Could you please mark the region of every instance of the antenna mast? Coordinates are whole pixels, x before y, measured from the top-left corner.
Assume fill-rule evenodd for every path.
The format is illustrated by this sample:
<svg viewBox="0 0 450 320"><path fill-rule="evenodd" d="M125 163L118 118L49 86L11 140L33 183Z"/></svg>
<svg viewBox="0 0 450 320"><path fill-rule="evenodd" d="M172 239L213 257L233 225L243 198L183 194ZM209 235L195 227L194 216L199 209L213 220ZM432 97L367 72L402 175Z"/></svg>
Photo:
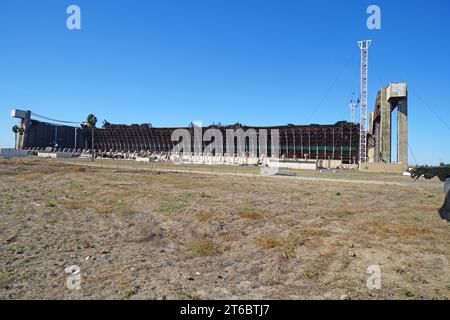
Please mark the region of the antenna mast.
<svg viewBox="0 0 450 320"><path fill-rule="evenodd" d="M360 49L361 55L360 93L360 136L359 159L359 163L367 162L367 102L368 80L368 59L369 47L371 43L371 40L366 40L362 41L358 41L358 45Z"/></svg>

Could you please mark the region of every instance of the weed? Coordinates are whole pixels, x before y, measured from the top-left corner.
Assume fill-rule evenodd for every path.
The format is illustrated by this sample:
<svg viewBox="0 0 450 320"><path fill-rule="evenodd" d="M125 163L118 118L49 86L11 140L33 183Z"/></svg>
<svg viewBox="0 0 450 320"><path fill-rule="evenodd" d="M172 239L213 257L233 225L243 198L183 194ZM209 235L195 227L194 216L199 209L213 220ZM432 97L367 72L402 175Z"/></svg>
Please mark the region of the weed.
<svg viewBox="0 0 450 320"><path fill-rule="evenodd" d="M135 287L131 288L128 288L123 291L123 296L128 299L137 294L138 292L137 288Z"/></svg>
<svg viewBox="0 0 450 320"><path fill-rule="evenodd" d="M316 268L307 268L303 273L305 277L311 280L318 281L321 276L323 276L323 272L319 270Z"/></svg>
<svg viewBox="0 0 450 320"><path fill-rule="evenodd" d="M10 281L10 277L8 273L4 272L0 272L0 288L4 288L7 287Z"/></svg>
<svg viewBox="0 0 450 320"><path fill-rule="evenodd" d="M82 186L78 184L74 183L71 183L67 186L68 190L73 191L80 189Z"/></svg>
<svg viewBox="0 0 450 320"><path fill-rule="evenodd" d="M197 239L192 241L191 241L189 245L189 249L195 254L198 256L202 256L203 257L208 256L212 256L218 254L219 252L218 246L211 240L209 239Z"/></svg>
<svg viewBox="0 0 450 320"><path fill-rule="evenodd" d="M304 237L296 235L289 235L289 237L285 240L283 242L281 246L281 248L283 255L287 258L293 257L297 248L302 246L306 243L306 239Z"/></svg>
<svg viewBox="0 0 450 320"><path fill-rule="evenodd" d="M350 211L345 209L345 210L334 211L330 213L331 215L336 216L342 218L340 217L344 217L351 216L353 213Z"/></svg>
<svg viewBox="0 0 450 320"><path fill-rule="evenodd" d="M192 288L186 287L180 284L178 284L175 290L178 299L184 300L188 299L189 300L199 300L199 296L195 295L196 290Z"/></svg>
<svg viewBox="0 0 450 320"><path fill-rule="evenodd" d="M400 291L402 295L403 295L410 298L415 296L415 294L409 290L405 288L402 288Z"/></svg>
<svg viewBox="0 0 450 320"><path fill-rule="evenodd" d="M25 251L25 247L23 245L16 243L11 245L7 248L7 252L11 254L21 254Z"/></svg>
<svg viewBox="0 0 450 320"><path fill-rule="evenodd" d="M160 205L160 206L158 209L159 212L164 213L170 213L177 210L184 208L186 205L182 203L175 201L169 201Z"/></svg>
<svg viewBox="0 0 450 320"><path fill-rule="evenodd" d="M395 269L398 274L404 274L406 271L401 267L396 267L396 269Z"/></svg>
<svg viewBox="0 0 450 320"><path fill-rule="evenodd" d="M56 205L54 201L53 200L49 200L45 205L46 208L49 208L56 207Z"/></svg>

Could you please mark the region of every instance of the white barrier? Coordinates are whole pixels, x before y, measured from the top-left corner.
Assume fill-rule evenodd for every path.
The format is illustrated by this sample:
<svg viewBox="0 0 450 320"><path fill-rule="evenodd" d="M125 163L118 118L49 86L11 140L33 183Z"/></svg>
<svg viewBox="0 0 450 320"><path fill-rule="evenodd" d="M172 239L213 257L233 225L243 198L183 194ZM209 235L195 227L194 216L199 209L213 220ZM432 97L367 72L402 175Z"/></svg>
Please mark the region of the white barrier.
<svg viewBox="0 0 450 320"><path fill-rule="evenodd" d="M72 153L68 152L38 152L38 157L45 158L70 158L72 157Z"/></svg>
<svg viewBox="0 0 450 320"><path fill-rule="evenodd" d="M308 170L317 170L317 162L313 160L309 161L273 161L269 160L266 164L270 167L279 167L291 169Z"/></svg>
<svg viewBox="0 0 450 320"><path fill-rule="evenodd" d="M28 151L27 150L23 150L11 148L0 148L0 157L25 157L28 155Z"/></svg>
<svg viewBox="0 0 450 320"><path fill-rule="evenodd" d="M148 162L148 163L150 162L150 158L148 157L136 157L135 160L137 162Z"/></svg>
<svg viewBox="0 0 450 320"><path fill-rule="evenodd" d="M318 164L316 160L288 160L272 159L264 157L261 158L257 157L253 157L230 155L215 155L206 154L208 155L198 154L170 154L170 160L177 164L184 164L188 163L192 164L227 165L261 165L275 168L279 168L311 170L315 170L318 168Z"/></svg>

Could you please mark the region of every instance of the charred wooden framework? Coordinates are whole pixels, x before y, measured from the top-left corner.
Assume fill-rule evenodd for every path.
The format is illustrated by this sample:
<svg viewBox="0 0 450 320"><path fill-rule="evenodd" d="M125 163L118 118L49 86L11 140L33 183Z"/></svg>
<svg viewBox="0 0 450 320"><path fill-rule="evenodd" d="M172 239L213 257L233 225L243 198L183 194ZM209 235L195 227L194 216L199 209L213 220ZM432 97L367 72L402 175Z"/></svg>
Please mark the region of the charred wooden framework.
<svg viewBox="0 0 450 320"><path fill-rule="evenodd" d="M294 125L266 127L253 127L237 124L229 126L213 125L202 128L203 133L210 128L220 129L223 137L223 149L226 153L226 129L241 129L246 130L253 129L258 133L260 129L266 129L268 134L267 149L267 156L271 157L271 130L279 129L280 153L284 159L322 159L339 160L345 163L353 163L357 161L359 149L359 125L342 121L332 125L306 125L302 126ZM94 146L97 151L104 152L139 152L143 151L154 152L171 152L178 142L171 140L172 132L177 129L185 129L190 131L192 151L194 146L194 126L179 128L175 127L167 128L154 128L150 124L134 125L117 125L113 124L94 129ZM33 120L33 124L27 139L26 148L43 147L53 146L55 138L53 133L57 133L58 148L81 148L90 149L92 130L88 128L78 128L67 126L57 126L53 124ZM247 137L245 150L249 151L249 141ZM203 149L212 142L204 140Z"/></svg>
<svg viewBox="0 0 450 320"><path fill-rule="evenodd" d="M226 153L226 129L241 129L245 130L254 129L258 135L260 129L266 129L268 133L267 147L269 156L271 156L271 130L279 129L280 151L282 157L290 159L322 159L341 160L345 163L352 163L356 161L358 155L359 133L359 125L345 122L340 122L334 125L317 125L301 126L293 125L273 127L253 127L237 125L227 126L211 126L202 128L203 133L210 128L220 129L223 137L223 149ZM170 152L178 142L170 140L173 131L181 128L154 128L150 125L112 125L95 129L95 149L105 151L118 151L133 152L140 151L163 152ZM194 127L182 128L190 131L192 152L194 145ZM90 130L84 130L88 146L90 149ZM210 141L203 141L203 150L209 145ZM245 151L249 151L249 139L247 137ZM235 146L237 142L235 138Z"/></svg>

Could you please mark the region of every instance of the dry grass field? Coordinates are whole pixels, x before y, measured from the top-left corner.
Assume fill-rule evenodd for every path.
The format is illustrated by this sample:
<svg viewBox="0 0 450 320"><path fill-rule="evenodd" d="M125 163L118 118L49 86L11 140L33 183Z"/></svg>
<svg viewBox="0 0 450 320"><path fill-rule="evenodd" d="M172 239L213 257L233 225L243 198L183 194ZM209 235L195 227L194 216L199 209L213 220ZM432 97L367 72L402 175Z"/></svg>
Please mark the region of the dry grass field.
<svg viewBox="0 0 450 320"><path fill-rule="evenodd" d="M438 217L437 210L443 203L443 192L439 183L412 182L408 177L359 175L358 179L401 181L404 185L350 183L345 181L314 181L253 176L211 175L196 172L184 173L102 166L79 166L54 160L26 159L0 160L0 299L339 299L344 295L350 299L448 299L450 295L450 225ZM65 267L77 264L81 269L81 290L68 290L65 285ZM366 285L367 267L377 264L381 269L381 289L369 290Z"/></svg>

